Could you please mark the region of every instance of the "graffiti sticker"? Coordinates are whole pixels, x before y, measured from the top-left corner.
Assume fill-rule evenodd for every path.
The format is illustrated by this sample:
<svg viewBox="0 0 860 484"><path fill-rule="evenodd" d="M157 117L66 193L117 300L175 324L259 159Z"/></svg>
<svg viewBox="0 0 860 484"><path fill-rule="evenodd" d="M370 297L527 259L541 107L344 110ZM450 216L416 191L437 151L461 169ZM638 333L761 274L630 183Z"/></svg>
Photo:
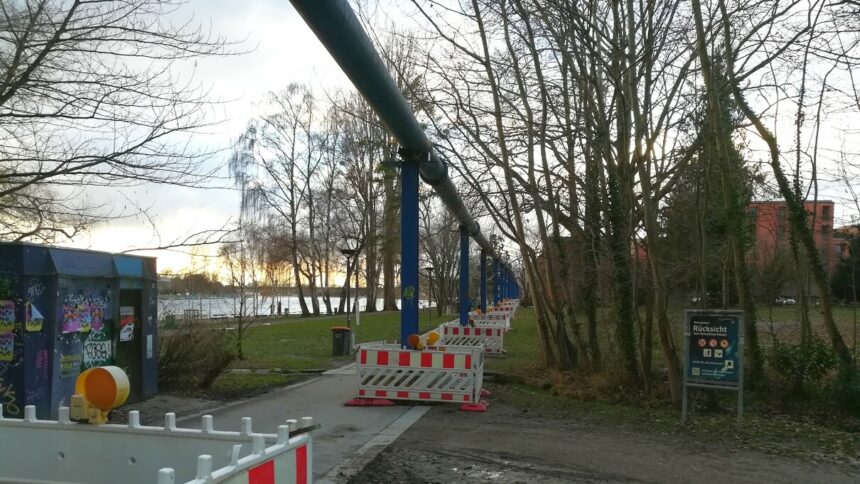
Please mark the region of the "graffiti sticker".
<svg viewBox="0 0 860 484"><path fill-rule="evenodd" d="M43 326L44 318L40 311L34 305L27 303L26 309L25 330L28 332L36 332L41 331Z"/></svg>
<svg viewBox="0 0 860 484"><path fill-rule="evenodd" d="M14 333L10 332L0 334L0 361L12 361L14 353Z"/></svg>
<svg viewBox="0 0 860 484"><path fill-rule="evenodd" d="M134 306L120 306L120 333L119 340L124 342L133 340L134 333L135 317Z"/></svg>
<svg viewBox="0 0 860 484"><path fill-rule="evenodd" d="M14 301L8 300L0 301L0 333L6 333L14 331L15 318L15 305Z"/></svg>
<svg viewBox="0 0 860 484"><path fill-rule="evenodd" d="M98 331L104 326L104 320L105 302L102 297L95 296L85 297L81 295L70 295L65 300L63 306L63 312L62 333L68 333Z"/></svg>

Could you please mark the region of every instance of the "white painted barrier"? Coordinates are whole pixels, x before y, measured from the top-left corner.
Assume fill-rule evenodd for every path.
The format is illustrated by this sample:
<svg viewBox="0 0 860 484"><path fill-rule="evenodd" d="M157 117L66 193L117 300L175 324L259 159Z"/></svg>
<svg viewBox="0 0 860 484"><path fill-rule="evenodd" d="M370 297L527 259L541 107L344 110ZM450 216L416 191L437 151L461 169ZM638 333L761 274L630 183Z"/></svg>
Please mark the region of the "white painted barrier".
<svg viewBox="0 0 860 484"><path fill-rule="evenodd" d="M463 409L476 410L482 403L480 398L483 380L483 350L478 347L437 346L422 350L401 349L397 344L360 345L357 355L357 372L358 380L357 395L359 399L378 399L429 401L465 404Z"/></svg>
<svg viewBox="0 0 860 484"><path fill-rule="evenodd" d="M469 312L469 319L473 322L475 327L495 326L500 323L502 324L505 331L511 331L511 323L510 314L507 312L499 312L485 313Z"/></svg>
<svg viewBox="0 0 860 484"><path fill-rule="evenodd" d="M454 320L440 326L441 345L454 345L468 347L482 348L485 353L493 355L501 355L505 353L503 341L506 328L503 321L487 321L479 326L460 326L459 320Z"/></svg>
<svg viewBox="0 0 860 484"><path fill-rule="evenodd" d="M178 481L193 484L227 483L270 484L305 484L311 481L312 457L312 440L309 432L313 427L313 419L289 420L278 428L278 434L252 433L251 418L243 418L241 432L216 431L211 416L202 416L201 429L176 428L174 413L165 414L165 427L140 425L138 412L130 411L128 425L91 425L69 421L69 408L60 407L58 421L35 419L35 407L27 406L24 419L4 419L0 408L0 439L6 443L0 453L0 482L29 483L42 482L73 483L173 484Z"/></svg>

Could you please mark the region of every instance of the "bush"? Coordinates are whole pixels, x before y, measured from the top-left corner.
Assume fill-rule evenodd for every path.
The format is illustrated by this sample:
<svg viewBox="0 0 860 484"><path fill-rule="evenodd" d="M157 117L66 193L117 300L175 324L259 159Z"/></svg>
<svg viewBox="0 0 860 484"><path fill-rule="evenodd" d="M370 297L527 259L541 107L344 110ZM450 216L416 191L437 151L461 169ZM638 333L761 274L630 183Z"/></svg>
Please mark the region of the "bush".
<svg viewBox="0 0 860 484"><path fill-rule="evenodd" d="M778 379L789 385L792 392L797 393L802 393L806 384L817 386L825 376L838 366L838 359L835 353L829 345L820 339L815 338L807 345L798 345L777 343L774 347L771 362Z"/></svg>
<svg viewBox="0 0 860 484"><path fill-rule="evenodd" d="M830 384L829 391L831 400L838 405L841 409L860 417L860 369L855 368L841 371L837 378Z"/></svg>
<svg viewBox="0 0 860 484"><path fill-rule="evenodd" d="M218 376L224 372L236 357L229 344L230 339L220 326L196 322L182 323L177 330L163 333L160 338L159 351L159 385L163 388L188 391L209 388Z"/></svg>

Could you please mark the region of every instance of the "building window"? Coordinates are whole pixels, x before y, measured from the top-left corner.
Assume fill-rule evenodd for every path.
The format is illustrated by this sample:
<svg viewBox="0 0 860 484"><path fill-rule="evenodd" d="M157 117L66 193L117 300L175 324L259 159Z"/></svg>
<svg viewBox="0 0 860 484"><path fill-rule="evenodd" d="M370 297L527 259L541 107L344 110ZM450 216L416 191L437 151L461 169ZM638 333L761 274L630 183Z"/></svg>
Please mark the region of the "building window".
<svg viewBox="0 0 860 484"><path fill-rule="evenodd" d="M824 205L822 208L821 213L822 219L826 220L830 220L831 218L831 207L828 205Z"/></svg>

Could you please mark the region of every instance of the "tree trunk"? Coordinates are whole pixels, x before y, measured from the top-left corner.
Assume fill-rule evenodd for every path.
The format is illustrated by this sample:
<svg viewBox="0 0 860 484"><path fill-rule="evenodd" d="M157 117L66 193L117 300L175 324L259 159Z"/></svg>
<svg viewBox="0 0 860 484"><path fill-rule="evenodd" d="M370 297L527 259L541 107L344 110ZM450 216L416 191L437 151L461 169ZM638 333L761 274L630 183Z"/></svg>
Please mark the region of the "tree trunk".
<svg viewBox="0 0 860 484"><path fill-rule="evenodd" d="M383 311L393 311L398 309L396 303L395 258L399 241L396 221L398 217L397 208L397 196L394 187L393 175L385 171L384 178L385 205L384 216L383 255Z"/></svg>
<svg viewBox="0 0 860 484"><path fill-rule="evenodd" d="M692 6L696 28L698 56L702 67L702 72L707 93L710 114L711 130L714 137L714 147L720 166L723 201L729 226L729 238L734 267L738 297L744 310L748 380L754 383L758 381L762 372L762 358L758 340L757 323L755 303L752 296L751 285L744 254L744 246L742 242L743 224L746 219L745 209L740 202L733 176L733 168L730 163L731 144L730 131L725 124L717 90L719 86L715 82L708 53L701 10L700 0L692 0ZM727 58L732 55L729 50ZM731 77L731 67L728 73Z"/></svg>

